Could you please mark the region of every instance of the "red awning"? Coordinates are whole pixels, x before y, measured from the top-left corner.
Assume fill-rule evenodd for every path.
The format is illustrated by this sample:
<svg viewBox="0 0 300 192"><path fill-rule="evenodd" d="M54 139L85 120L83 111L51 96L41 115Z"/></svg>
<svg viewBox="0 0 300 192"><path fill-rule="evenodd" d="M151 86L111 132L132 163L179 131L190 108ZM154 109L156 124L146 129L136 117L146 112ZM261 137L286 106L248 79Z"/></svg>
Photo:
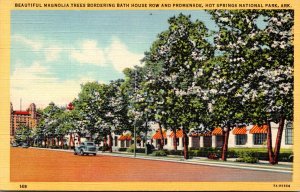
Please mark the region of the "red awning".
<svg viewBox="0 0 300 192"><path fill-rule="evenodd" d="M262 133L267 133L268 125L264 125L258 126L259 125L254 125L249 132L249 133L253 134Z"/></svg>
<svg viewBox="0 0 300 192"><path fill-rule="evenodd" d="M213 130L212 135L222 135L223 133L222 128L218 127Z"/></svg>
<svg viewBox="0 0 300 192"><path fill-rule="evenodd" d="M184 130L180 129L176 131L176 138L180 138L183 137L183 131ZM175 136L173 135L175 135L173 131L172 131L170 135L171 138Z"/></svg>
<svg viewBox="0 0 300 192"><path fill-rule="evenodd" d="M155 131L157 132L152 136L152 139L162 139L161 134L159 130ZM166 138L166 131L163 131L163 137Z"/></svg>
<svg viewBox="0 0 300 192"><path fill-rule="evenodd" d="M235 135L238 135L247 134L247 130L245 125L244 127L239 127L233 128L235 129L231 132Z"/></svg>

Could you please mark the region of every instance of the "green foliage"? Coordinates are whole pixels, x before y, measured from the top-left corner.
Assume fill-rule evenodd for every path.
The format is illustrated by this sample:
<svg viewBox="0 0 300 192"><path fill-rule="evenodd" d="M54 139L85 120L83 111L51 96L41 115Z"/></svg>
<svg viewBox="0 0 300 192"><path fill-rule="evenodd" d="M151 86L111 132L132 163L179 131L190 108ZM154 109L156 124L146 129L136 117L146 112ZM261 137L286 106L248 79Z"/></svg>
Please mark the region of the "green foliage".
<svg viewBox="0 0 300 192"><path fill-rule="evenodd" d="M21 125L16 131L15 137L15 141L18 143L28 143L31 136L32 136L32 132L29 127L25 126L26 125Z"/></svg>
<svg viewBox="0 0 300 192"><path fill-rule="evenodd" d="M258 163L259 160L258 159L255 154L255 152L251 151L239 151L237 155L238 155L238 159L236 161L240 162L253 163Z"/></svg>
<svg viewBox="0 0 300 192"><path fill-rule="evenodd" d="M121 148L123 147L119 148L118 147L118 151L122 152L127 151L127 148L123 148L125 147Z"/></svg>
<svg viewBox="0 0 300 192"><path fill-rule="evenodd" d="M167 154L165 150L158 150L156 151L155 151L151 154L154 156L167 156Z"/></svg>
<svg viewBox="0 0 300 192"><path fill-rule="evenodd" d="M183 151L181 150L169 150L168 153L168 155L175 155L182 156L183 155Z"/></svg>
<svg viewBox="0 0 300 192"><path fill-rule="evenodd" d="M134 145L131 145L130 147L126 149L127 152L134 153ZM145 148L136 148L136 153L145 153Z"/></svg>

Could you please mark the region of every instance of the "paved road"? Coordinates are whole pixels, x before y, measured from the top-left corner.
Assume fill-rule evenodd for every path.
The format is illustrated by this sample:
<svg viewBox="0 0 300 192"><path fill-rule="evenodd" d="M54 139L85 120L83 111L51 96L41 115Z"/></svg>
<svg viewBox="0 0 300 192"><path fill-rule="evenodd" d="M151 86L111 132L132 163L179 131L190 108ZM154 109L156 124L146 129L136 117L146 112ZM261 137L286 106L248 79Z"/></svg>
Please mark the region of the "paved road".
<svg viewBox="0 0 300 192"><path fill-rule="evenodd" d="M292 176L291 174L260 171L246 170L198 165L169 162L147 160L122 157L106 156L101 155L93 156L76 156L71 153L59 151L42 150L31 148L26 149L22 148L11 148L11 181L14 182L72 182L100 182L105 181L109 182L116 181L118 182L127 181L131 182L136 181L148 181L152 182L167 181L178 181L182 182L189 181L205 181L209 182L214 181L218 182L235 181L256 181L260 182L275 181L292 181Z"/></svg>

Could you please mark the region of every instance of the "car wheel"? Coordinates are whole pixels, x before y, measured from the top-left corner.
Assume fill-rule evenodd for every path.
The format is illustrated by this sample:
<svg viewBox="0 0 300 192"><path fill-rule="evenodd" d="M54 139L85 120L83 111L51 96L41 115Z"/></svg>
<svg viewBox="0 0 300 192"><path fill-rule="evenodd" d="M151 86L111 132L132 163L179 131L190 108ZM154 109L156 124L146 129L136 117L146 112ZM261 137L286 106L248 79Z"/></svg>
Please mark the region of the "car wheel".
<svg viewBox="0 0 300 192"><path fill-rule="evenodd" d="M96 156L96 153L94 153L93 156Z"/></svg>
<svg viewBox="0 0 300 192"><path fill-rule="evenodd" d="M74 149L74 155L77 155L76 151Z"/></svg>
<svg viewBox="0 0 300 192"><path fill-rule="evenodd" d="M81 150L80 153L81 156L85 155L84 154L83 150Z"/></svg>

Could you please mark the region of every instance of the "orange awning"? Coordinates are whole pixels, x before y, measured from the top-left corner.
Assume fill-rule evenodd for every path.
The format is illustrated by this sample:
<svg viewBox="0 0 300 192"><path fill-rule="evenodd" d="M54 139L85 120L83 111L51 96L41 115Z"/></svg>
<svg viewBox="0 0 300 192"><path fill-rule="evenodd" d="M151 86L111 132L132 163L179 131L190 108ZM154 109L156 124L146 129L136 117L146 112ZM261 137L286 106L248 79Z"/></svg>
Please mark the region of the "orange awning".
<svg viewBox="0 0 300 192"><path fill-rule="evenodd" d="M192 137L206 136L211 136L212 133L210 132L205 132L201 133L190 133L189 136Z"/></svg>
<svg viewBox="0 0 300 192"><path fill-rule="evenodd" d="M161 134L159 130L155 131L157 132L152 136L152 139L162 139ZM166 131L163 131L163 137L166 138Z"/></svg>
<svg viewBox="0 0 300 192"><path fill-rule="evenodd" d="M253 134L262 133L267 133L267 130L268 126L267 125L257 126L259 125L254 125L249 132L249 133Z"/></svg>
<svg viewBox="0 0 300 192"><path fill-rule="evenodd" d="M207 132L205 133L201 133L200 136L212 136L212 132Z"/></svg>
<svg viewBox="0 0 300 192"><path fill-rule="evenodd" d="M184 130L180 129L176 131L176 138L184 137L183 136L183 131ZM174 137L174 132L172 131L170 135L171 138Z"/></svg>
<svg viewBox="0 0 300 192"><path fill-rule="evenodd" d="M222 128L218 127L213 130L212 135L222 135L223 133Z"/></svg>
<svg viewBox="0 0 300 192"><path fill-rule="evenodd" d="M247 134L247 130L245 125L244 127L239 127L233 128L235 129L231 132L235 135L238 135Z"/></svg>
<svg viewBox="0 0 300 192"><path fill-rule="evenodd" d="M122 141L127 140L132 140L131 136L129 135L122 135L117 139Z"/></svg>

